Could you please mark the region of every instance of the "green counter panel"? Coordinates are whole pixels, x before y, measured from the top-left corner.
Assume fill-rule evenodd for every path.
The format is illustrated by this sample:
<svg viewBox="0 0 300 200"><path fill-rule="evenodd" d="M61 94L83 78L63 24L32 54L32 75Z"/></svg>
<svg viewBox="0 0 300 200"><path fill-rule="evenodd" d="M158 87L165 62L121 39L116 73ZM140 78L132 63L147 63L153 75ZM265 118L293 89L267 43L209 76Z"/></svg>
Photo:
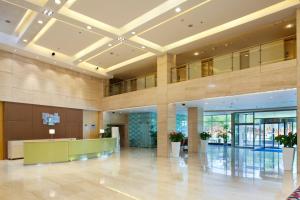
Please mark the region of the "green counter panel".
<svg viewBox="0 0 300 200"><path fill-rule="evenodd" d="M42 142L24 142L24 164L30 164L47 163L60 162L64 162L68 161L69 154L68 153L68 141L44 141Z"/></svg>
<svg viewBox="0 0 300 200"><path fill-rule="evenodd" d="M82 155L90 158L98 156L102 152L113 152L116 144L116 138L103 138L101 139L91 139L81 140L59 141L48 141L28 142L24 142L24 164L52 163L59 162L65 162L80 159Z"/></svg>

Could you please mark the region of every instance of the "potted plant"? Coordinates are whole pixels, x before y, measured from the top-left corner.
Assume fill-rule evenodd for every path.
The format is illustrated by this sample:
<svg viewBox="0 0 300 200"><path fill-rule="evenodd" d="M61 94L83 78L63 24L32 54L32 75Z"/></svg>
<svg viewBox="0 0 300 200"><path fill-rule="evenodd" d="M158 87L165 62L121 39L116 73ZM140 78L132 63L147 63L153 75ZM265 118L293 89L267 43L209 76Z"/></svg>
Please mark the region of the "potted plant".
<svg viewBox="0 0 300 200"><path fill-rule="evenodd" d="M227 132L220 132L218 135L218 137L223 139L224 145L227 145L227 142L229 137Z"/></svg>
<svg viewBox="0 0 300 200"><path fill-rule="evenodd" d="M202 132L199 134L200 138L200 152L205 152L207 151L208 141L211 136L212 135L206 132Z"/></svg>
<svg viewBox="0 0 300 200"><path fill-rule="evenodd" d="M224 125L223 128L223 130L219 132L218 137L223 139L223 140L224 145L228 145L227 144L229 137L230 132L231 133L229 129L228 131L228 125Z"/></svg>
<svg viewBox="0 0 300 200"><path fill-rule="evenodd" d="M284 170L292 170L293 167L294 155L295 150L294 147L297 143L297 133L294 133L294 134L291 132L286 135L279 135L275 137L275 141L284 146L283 149L283 158Z"/></svg>
<svg viewBox="0 0 300 200"><path fill-rule="evenodd" d="M184 139L184 135L180 132L178 132L172 131L174 132L170 132L169 137L169 138L171 142L171 148L172 156L175 157L179 157L180 152L180 148L182 140Z"/></svg>

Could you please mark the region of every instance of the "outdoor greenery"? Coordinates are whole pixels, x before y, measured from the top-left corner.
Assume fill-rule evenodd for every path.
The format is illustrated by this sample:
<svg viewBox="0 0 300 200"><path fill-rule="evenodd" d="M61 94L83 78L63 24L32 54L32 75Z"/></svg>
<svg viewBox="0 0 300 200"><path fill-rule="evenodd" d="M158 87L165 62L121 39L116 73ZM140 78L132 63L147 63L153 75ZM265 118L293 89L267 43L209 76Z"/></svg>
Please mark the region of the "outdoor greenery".
<svg viewBox="0 0 300 200"><path fill-rule="evenodd" d="M229 134L232 132L229 130L229 126L228 125L224 125L223 128L223 130L219 132L218 137L223 139L225 145L226 143L227 145L228 138L229 140Z"/></svg>
<svg viewBox="0 0 300 200"><path fill-rule="evenodd" d="M284 145L284 147L289 148L293 148L297 143L297 133L293 133L291 132L286 135L279 135L275 137L276 143L277 141L280 145Z"/></svg>
<svg viewBox="0 0 300 200"><path fill-rule="evenodd" d="M178 132L172 131L171 133L170 131L169 138L171 142L180 142L184 139L184 135L180 132Z"/></svg>
<svg viewBox="0 0 300 200"><path fill-rule="evenodd" d="M208 140L211 136L212 135L207 132L203 132L199 134L201 140Z"/></svg>

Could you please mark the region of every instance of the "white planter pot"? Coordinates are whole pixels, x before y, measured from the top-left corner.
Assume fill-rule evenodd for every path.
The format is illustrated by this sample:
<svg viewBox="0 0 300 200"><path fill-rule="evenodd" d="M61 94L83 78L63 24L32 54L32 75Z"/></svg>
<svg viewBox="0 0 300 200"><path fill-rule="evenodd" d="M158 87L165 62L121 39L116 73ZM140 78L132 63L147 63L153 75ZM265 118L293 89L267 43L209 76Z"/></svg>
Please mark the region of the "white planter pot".
<svg viewBox="0 0 300 200"><path fill-rule="evenodd" d="M291 171L293 167L294 155L295 149L293 148L288 148L284 147L283 150L283 158L284 170L286 170Z"/></svg>
<svg viewBox="0 0 300 200"><path fill-rule="evenodd" d="M202 153L206 153L207 152L208 140L200 140L200 152Z"/></svg>
<svg viewBox="0 0 300 200"><path fill-rule="evenodd" d="M171 142L171 147L172 157L179 157L180 153L180 150L181 142Z"/></svg>

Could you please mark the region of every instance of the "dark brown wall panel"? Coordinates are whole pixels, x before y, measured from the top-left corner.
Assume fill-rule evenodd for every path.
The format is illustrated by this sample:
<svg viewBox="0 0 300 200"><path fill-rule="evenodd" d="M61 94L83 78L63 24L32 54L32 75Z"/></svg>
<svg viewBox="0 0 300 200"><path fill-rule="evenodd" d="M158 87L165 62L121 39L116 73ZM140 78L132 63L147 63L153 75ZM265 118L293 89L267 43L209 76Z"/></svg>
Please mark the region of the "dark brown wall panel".
<svg viewBox="0 0 300 200"><path fill-rule="evenodd" d="M53 138L75 138L82 139L83 135L82 125L83 121L83 111L78 109L74 109L57 107L46 106L25 104L5 102L4 105L4 152L7 159L7 141L12 140L19 140L42 139L50 139L49 130L50 128L54 128L56 132ZM60 117L60 123L53 126L44 125L42 119L42 113L58 113Z"/></svg>

